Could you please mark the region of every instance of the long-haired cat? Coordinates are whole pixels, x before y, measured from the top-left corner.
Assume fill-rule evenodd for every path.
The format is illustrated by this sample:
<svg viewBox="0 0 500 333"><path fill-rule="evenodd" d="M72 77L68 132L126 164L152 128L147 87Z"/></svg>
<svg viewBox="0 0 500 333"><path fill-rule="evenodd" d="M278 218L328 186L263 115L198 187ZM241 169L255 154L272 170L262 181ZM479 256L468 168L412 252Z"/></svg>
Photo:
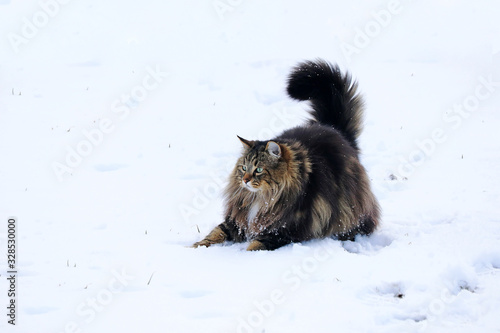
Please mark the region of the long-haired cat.
<svg viewBox="0 0 500 333"><path fill-rule="evenodd" d="M303 62L295 67L289 77L287 92L291 98L302 101L310 101L312 119L305 125L287 130L277 137L268 141L251 141L238 137L244 146L243 154L238 160L225 190L225 220L211 231L204 239L194 244L193 247L206 246L227 241L238 242L250 242L247 250L273 250L290 243L333 236L341 240L352 240L358 234L366 235L372 233L378 225L380 213L378 202L372 192L367 174L359 159L359 149L357 141L362 128L363 101L357 92L357 84L348 73L342 74L339 68L321 60Z"/></svg>

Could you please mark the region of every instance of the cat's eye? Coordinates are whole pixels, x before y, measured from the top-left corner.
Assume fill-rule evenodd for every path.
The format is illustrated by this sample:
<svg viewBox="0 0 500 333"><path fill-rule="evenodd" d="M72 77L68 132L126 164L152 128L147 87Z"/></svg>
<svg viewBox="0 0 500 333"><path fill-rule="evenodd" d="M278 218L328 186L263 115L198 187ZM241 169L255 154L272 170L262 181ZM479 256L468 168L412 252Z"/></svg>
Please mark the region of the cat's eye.
<svg viewBox="0 0 500 333"><path fill-rule="evenodd" d="M243 165L242 167L241 167L243 171L246 171L247 169L247 167Z"/></svg>
<svg viewBox="0 0 500 333"><path fill-rule="evenodd" d="M263 168L260 167L256 169L257 174L258 173L262 173L263 172Z"/></svg>

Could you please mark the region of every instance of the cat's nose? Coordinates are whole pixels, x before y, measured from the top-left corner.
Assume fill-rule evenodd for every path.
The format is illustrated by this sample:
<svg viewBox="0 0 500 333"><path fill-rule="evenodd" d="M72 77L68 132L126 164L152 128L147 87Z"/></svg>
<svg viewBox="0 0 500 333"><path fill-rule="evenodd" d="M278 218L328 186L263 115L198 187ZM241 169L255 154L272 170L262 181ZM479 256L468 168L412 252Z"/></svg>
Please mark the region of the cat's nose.
<svg viewBox="0 0 500 333"><path fill-rule="evenodd" d="M250 181L250 177L244 176L243 179L242 179L245 184L246 184Z"/></svg>

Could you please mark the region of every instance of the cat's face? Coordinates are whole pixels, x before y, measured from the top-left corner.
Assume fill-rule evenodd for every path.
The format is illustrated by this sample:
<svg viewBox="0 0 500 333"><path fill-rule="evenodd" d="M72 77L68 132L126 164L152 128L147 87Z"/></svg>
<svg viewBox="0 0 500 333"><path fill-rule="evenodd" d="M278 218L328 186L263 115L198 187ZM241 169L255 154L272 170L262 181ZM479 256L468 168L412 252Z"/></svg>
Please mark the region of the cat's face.
<svg viewBox="0 0 500 333"><path fill-rule="evenodd" d="M244 152L242 157L238 161L236 167L236 181L239 182L239 186L251 192L268 191L270 192L279 185L279 177L278 173L283 173L280 166L283 162L281 158L282 151L279 144L272 141L265 142L257 141L249 141L238 137L244 146Z"/></svg>

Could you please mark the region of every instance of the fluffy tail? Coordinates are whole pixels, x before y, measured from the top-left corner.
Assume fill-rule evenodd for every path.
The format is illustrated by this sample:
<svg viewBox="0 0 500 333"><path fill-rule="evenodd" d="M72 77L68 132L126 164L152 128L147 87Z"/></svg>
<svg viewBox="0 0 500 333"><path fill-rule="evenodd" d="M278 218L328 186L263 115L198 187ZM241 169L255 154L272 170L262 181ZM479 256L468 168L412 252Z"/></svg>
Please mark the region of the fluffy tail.
<svg viewBox="0 0 500 333"><path fill-rule="evenodd" d="M322 124L332 126L344 134L345 138L353 145L355 149L358 149L357 139L362 129L363 102L361 97L357 92L357 84L348 73L342 74L338 66L330 64L320 59L315 61L308 61L298 64L289 76L287 92L294 99L302 101L307 100L311 101L312 107L311 114L314 118L314 120Z"/></svg>

